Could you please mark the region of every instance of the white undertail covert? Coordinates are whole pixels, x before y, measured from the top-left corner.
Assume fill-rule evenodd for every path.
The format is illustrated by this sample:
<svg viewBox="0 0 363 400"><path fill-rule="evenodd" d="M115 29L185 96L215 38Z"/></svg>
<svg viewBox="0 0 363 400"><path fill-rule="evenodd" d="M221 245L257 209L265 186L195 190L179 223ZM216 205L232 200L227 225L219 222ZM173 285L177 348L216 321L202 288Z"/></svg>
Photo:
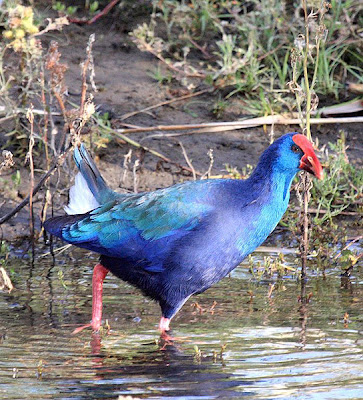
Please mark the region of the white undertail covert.
<svg viewBox="0 0 363 400"><path fill-rule="evenodd" d="M68 205L64 207L65 212L70 215L79 214L84 214L100 206L96 199L89 188L87 182L84 178L80 172L75 176L75 184L70 188L69 195L69 201Z"/></svg>

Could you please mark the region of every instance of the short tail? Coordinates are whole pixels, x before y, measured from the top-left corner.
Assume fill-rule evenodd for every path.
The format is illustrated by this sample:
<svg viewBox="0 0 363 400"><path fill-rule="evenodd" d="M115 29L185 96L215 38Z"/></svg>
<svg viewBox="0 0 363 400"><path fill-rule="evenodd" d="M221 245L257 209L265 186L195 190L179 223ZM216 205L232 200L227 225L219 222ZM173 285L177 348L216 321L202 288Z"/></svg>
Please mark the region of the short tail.
<svg viewBox="0 0 363 400"><path fill-rule="evenodd" d="M48 219L44 224L45 230L58 237L63 238L63 229L84 218L85 214L95 209L101 205L114 198L116 194L109 188L100 173L97 167L83 144L78 147L77 145L74 151L74 160L80 172L76 175L74 185L70 188L69 195L69 203L64 209L68 215Z"/></svg>
<svg viewBox="0 0 363 400"><path fill-rule="evenodd" d="M115 194L107 185L90 155L84 145L82 143L80 147L76 147L74 151L74 160L80 172L75 176L75 184L70 188L69 195L69 203L65 208L66 214L84 214L96 208L114 198Z"/></svg>
<svg viewBox="0 0 363 400"><path fill-rule="evenodd" d="M77 145L74 151L74 159L77 166L93 195L98 203L102 204L109 200L109 195L113 192L107 185L100 173L96 165L83 144L78 147Z"/></svg>

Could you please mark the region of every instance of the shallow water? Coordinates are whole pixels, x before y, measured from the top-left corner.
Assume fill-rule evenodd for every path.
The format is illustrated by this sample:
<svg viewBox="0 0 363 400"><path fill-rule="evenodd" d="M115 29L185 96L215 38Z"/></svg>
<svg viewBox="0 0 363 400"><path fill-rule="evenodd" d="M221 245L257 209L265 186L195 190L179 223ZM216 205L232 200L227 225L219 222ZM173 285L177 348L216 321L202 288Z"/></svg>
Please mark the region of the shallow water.
<svg viewBox="0 0 363 400"><path fill-rule="evenodd" d="M363 399L363 318L362 314L363 274L359 269L354 270L351 278L340 278L340 269L331 269L324 278L310 271L306 292L312 294L309 303L304 306L299 302L300 284L292 277L255 282L247 272L246 265L203 294L190 299L172 322L174 343L161 342L156 328L160 314L158 306L144 297L134 288L111 276L107 277L104 287L104 315L111 327L110 334L101 337L86 330L76 336L70 334L74 328L89 321L91 310L91 282L92 266L97 260L88 254L79 252L58 256L53 266L49 257L37 259L33 267L25 260L9 260L6 268L10 273L16 289L10 294L0 293L0 399L117 399L127 395L134 399L214 399L234 398L257 399ZM271 298L267 295L275 283ZM344 322L345 313L350 314Z"/></svg>

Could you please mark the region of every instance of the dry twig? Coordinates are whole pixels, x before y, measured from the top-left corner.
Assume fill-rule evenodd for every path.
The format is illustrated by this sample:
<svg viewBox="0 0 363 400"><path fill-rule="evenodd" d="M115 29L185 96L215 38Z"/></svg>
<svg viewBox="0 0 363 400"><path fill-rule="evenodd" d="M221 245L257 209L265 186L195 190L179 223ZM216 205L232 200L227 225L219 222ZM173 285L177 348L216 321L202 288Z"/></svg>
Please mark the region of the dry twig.
<svg viewBox="0 0 363 400"><path fill-rule="evenodd" d="M187 163L187 164L192 171L193 176L193 180L196 180L196 173L194 168L192 164L182 143L182 142L178 141L180 142L178 142L182 150L183 154L184 157Z"/></svg>
<svg viewBox="0 0 363 400"><path fill-rule="evenodd" d="M359 236L355 238L349 243L345 246L344 247L339 253L334 256L333 260L337 260L342 254L343 251L348 249L350 246L358 241L359 241L363 238L362 234L361 236Z"/></svg>
<svg viewBox="0 0 363 400"><path fill-rule="evenodd" d="M0 164L0 175L3 170L5 170L10 169L14 164L13 155L10 151L6 150L3 150L2 154L3 160Z"/></svg>
<svg viewBox="0 0 363 400"><path fill-rule="evenodd" d="M34 180L34 167L33 152L33 148L35 143L34 136L34 116L32 112L32 105L30 105L27 114L27 118L30 124L29 148L27 157L29 161L30 171L30 180L29 207L30 219L29 217L30 223L30 235L32 243L33 253L34 256L34 217L33 202Z"/></svg>
<svg viewBox="0 0 363 400"><path fill-rule="evenodd" d="M12 283L6 271L3 267L0 267L0 290L2 290L7 289L9 293L12 291L13 287Z"/></svg>
<svg viewBox="0 0 363 400"><path fill-rule="evenodd" d="M205 133L220 132L238 129L249 128L264 125L269 125L273 124L278 125L300 125L301 120L297 118L288 118L281 115L274 115L272 116L261 117L238 121L228 122L216 122L200 124L170 125L160 125L148 127L142 127L119 129L114 131L118 133L125 134L144 132L163 131L170 131L195 130L188 134L197 133ZM345 117L343 118L314 118L310 120L310 124L324 124L347 123L363 123L363 117Z"/></svg>
<svg viewBox="0 0 363 400"><path fill-rule="evenodd" d="M64 74L67 67L59 62L60 54L56 43L52 43L46 61L46 66L51 74L51 86L53 94L57 99L63 115L65 124L63 136L59 148L62 149L66 134L70 133L74 142L77 142L82 128L94 111L94 107L92 102L92 98L86 99L86 93L87 88L85 75L88 67L91 62L91 51L94 38L91 34L87 49L87 59L83 66L82 72L83 76L82 83L83 81L82 90L83 95L79 110L68 111L63 100L63 95L66 90L64 82ZM32 179L30 193L23 201L7 214L0 219L0 225L6 222L28 204L32 205L32 199L36 193L40 190L44 183L64 162L68 153L72 148L71 144L57 157L55 162L42 177L37 185L34 188L34 176ZM27 115L32 129L34 114L33 110ZM29 155L31 155L32 144L29 148ZM30 168L34 171L34 165ZM32 158L30 157L30 161L32 164Z"/></svg>
<svg viewBox="0 0 363 400"><path fill-rule="evenodd" d="M168 105L175 102L184 100L201 95L202 94L211 92L211 90L207 89L206 90L202 90L197 92L186 95L159 103L155 105L147 107L143 109L128 113L122 115L119 119L122 121L132 116L136 115L140 113L146 112L159 107L166 105Z"/></svg>
<svg viewBox="0 0 363 400"><path fill-rule="evenodd" d="M68 17L69 22L79 24L83 24L90 25L97 21L100 18L108 13L120 0L112 0L104 9L95 15L95 16L88 20L89 19L82 19L70 17Z"/></svg>
<svg viewBox="0 0 363 400"><path fill-rule="evenodd" d="M39 182L34 188L32 192L32 198L39 191L44 183L53 173L57 169L62 165L69 151L73 147L69 146L63 153L58 156L56 161L52 167L43 175ZM25 199L12 210L7 214L0 218L0 225L6 222L21 210L25 206L29 203L30 199L30 194Z"/></svg>
<svg viewBox="0 0 363 400"><path fill-rule="evenodd" d="M118 132L118 130L114 130L105 125L101 123L100 122L100 126L104 129L108 131L112 134L128 143L133 146L140 149L144 150L146 152L150 153L164 161L173 165L174 165L183 170L193 173L192 169L170 159L159 152L146 146L142 145L138 142L121 133ZM199 171L195 171L196 175L200 176L202 175Z"/></svg>

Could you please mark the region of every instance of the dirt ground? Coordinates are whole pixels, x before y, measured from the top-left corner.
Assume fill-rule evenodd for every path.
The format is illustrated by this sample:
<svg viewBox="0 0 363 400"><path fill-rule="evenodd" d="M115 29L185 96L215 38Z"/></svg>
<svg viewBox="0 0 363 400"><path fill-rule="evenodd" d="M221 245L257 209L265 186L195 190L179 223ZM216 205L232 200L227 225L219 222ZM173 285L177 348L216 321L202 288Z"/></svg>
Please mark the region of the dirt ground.
<svg viewBox="0 0 363 400"><path fill-rule="evenodd" d="M131 41L127 32L134 26L125 27L121 30L107 27L106 20L101 20L90 26L82 26L72 25L65 27L63 31L49 34L47 41L54 40L58 41L63 63L67 64L66 80L69 90L69 100L79 104L79 95L81 90L80 63L85 59L85 51L89 35L95 32L96 38L93 50L96 76L95 80L98 90L93 101L103 109L110 111L114 126L123 127L118 118L126 113L141 109L181 95L181 91L172 85L160 85L151 76L152 71L158 67L159 63L153 56L139 51ZM261 152L268 146L271 126L212 134L186 134L176 137L156 137L146 133L135 134L131 137L146 146L155 149L179 164L187 165L179 141L184 145L188 156L196 170L202 173L207 171L210 161L208 154L209 149L213 149L214 160L212 175L226 174L225 163L237 167L239 171L248 164L255 165ZM149 153L142 154L134 148L119 141L112 141L106 148L97 152L96 160L100 170L111 187L116 190L128 189L133 190L133 177L132 170L135 160L141 155L141 165L137 170L138 191L150 190L171 185L186 179L192 179L191 174L183 172L177 167L164 162ZM140 113L123 122L131 125L144 126L202 123L216 121L215 117L211 111L213 105L218 98L218 94L208 94L154 109L150 112ZM362 126L353 125L330 125L313 127L313 136L319 140L319 144L336 141L342 128L346 133L346 139L349 146L348 154L352 162L362 164L363 141ZM29 171L22 166L23 160L18 159L14 168L1 178L10 180L10 175L20 168L22 183L16 194L10 198L5 190L0 190L0 217L8 212L26 196L29 190ZM25 207L7 223L0 226L0 238L11 241L29 236L29 208ZM70 183L67 177L61 180L59 187L63 195L54 197L54 214L60 214L65 201L66 190ZM236 98L224 114L223 121L235 121L243 116L243 110ZM39 229L39 213L45 193L41 190L35 197L36 211L36 224ZM274 126L275 137L288 132L300 130L298 126ZM134 151L125 180L122 179L124 172L124 157L130 149ZM203 83L196 81L199 89L204 89ZM42 176L38 172L36 182Z"/></svg>

